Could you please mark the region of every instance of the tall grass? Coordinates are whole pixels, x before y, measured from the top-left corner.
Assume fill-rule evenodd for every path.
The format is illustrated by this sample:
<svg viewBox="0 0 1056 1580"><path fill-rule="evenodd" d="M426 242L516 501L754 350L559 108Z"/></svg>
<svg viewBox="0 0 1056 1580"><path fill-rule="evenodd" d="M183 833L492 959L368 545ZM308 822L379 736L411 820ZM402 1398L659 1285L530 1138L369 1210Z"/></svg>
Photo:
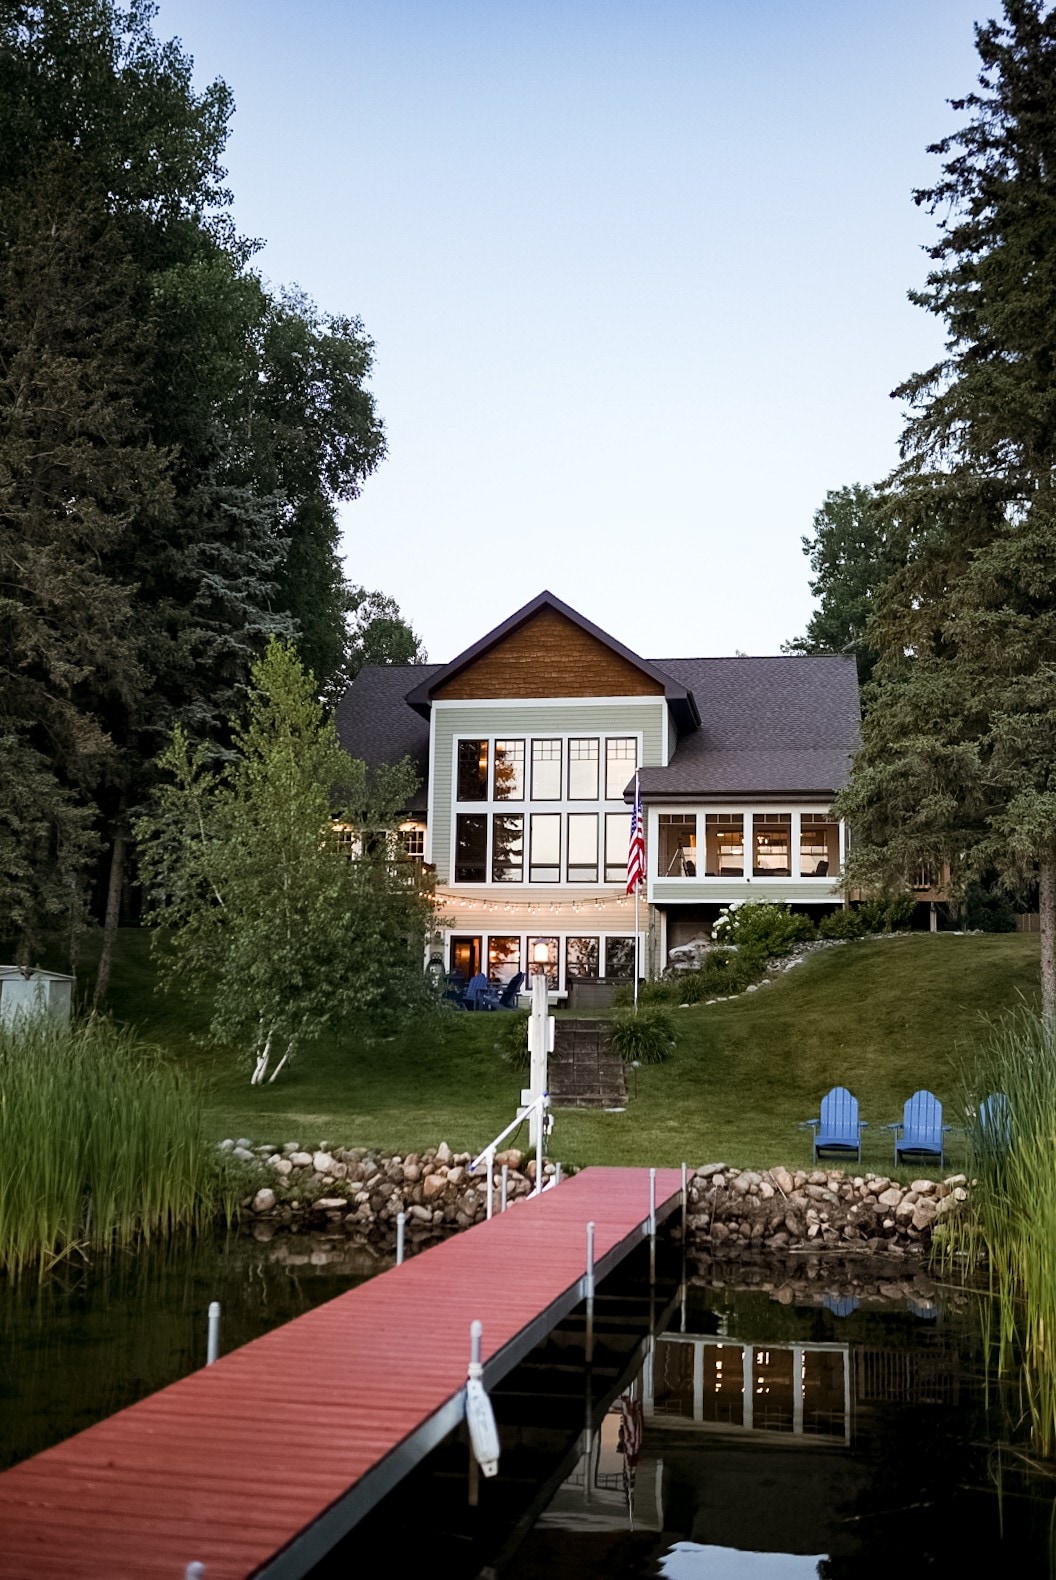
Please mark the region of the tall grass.
<svg viewBox="0 0 1056 1580"><path fill-rule="evenodd" d="M1022 1380L1036 1451L1047 1458L1056 1453L1056 1026L1025 1009L1013 1013L993 1029L970 1071L969 1157L974 1183L966 1216L951 1232L949 1250L964 1252L972 1269L985 1260L992 1292L999 1298L998 1365L1003 1372L1022 1365Z"/></svg>
<svg viewBox="0 0 1056 1580"><path fill-rule="evenodd" d="M200 1102L195 1087L156 1054L107 1021L92 1019L68 1029L38 1017L0 1028L0 1269L15 1273L30 1264L41 1264L78 1247L98 1249L201 1225L215 1210L218 1186L215 1153L204 1137Z"/></svg>

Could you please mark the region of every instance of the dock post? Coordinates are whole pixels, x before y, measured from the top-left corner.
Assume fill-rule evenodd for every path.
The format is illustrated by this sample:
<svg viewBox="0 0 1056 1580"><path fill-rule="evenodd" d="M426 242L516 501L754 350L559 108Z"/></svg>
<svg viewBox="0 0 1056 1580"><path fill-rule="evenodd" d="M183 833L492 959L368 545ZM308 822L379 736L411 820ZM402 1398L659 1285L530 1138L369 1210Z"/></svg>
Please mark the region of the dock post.
<svg viewBox="0 0 1056 1580"><path fill-rule="evenodd" d="M485 1156L485 1163L487 1174L486 1219L490 1221L493 1217L494 1209L493 1197L494 1193L494 1169L495 1153L490 1147Z"/></svg>
<svg viewBox="0 0 1056 1580"><path fill-rule="evenodd" d="M509 1164L504 1162L501 1171L501 1213L507 1211L508 1201Z"/></svg>
<svg viewBox="0 0 1056 1580"><path fill-rule="evenodd" d="M653 1166L650 1170L649 1191L649 1223L650 1255L650 1281L655 1283L656 1261L656 1237L657 1229L656 1206L656 1182L657 1170Z"/></svg>
<svg viewBox="0 0 1056 1580"><path fill-rule="evenodd" d="M586 1307L586 1361L588 1365L592 1363L594 1338L595 1252L595 1221L589 1221L586 1227L586 1260L585 1285Z"/></svg>
<svg viewBox="0 0 1056 1580"><path fill-rule="evenodd" d="M560 1161L556 1161L555 1166L555 1171L553 1183L556 1186L560 1184L562 1179L562 1165Z"/></svg>
<svg viewBox="0 0 1056 1580"><path fill-rule="evenodd" d="M687 1231L688 1205L688 1176L687 1163L683 1161L681 1167L681 1180L682 1232L684 1241Z"/></svg>
<svg viewBox="0 0 1056 1580"><path fill-rule="evenodd" d="M188 1563L185 1569L184 1580L204 1580L206 1573L206 1569L204 1564L198 1561L193 1561Z"/></svg>
<svg viewBox="0 0 1056 1580"><path fill-rule="evenodd" d="M221 1306L219 1302L214 1301L209 1304L208 1313L207 1353L206 1366L214 1364L219 1358Z"/></svg>
<svg viewBox="0 0 1056 1580"><path fill-rule="evenodd" d="M406 1214L403 1210L397 1214L396 1223L396 1266L402 1265L405 1253L405 1234Z"/></svg>

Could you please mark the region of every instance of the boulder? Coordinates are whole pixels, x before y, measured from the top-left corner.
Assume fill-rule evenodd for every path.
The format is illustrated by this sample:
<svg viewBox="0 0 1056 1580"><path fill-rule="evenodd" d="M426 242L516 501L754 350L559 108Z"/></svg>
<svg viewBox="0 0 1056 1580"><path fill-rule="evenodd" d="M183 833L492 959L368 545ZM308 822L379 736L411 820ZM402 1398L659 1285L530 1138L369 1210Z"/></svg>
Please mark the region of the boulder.
<svg viewBox="0 0 1056 1580"><path fill-rule="evenodd" d="M257 1191L252 1200L252 1210L256 1213L265 1213L273 1210L277 1199L274 1191L269 1187L263 1187Z"/></svg>

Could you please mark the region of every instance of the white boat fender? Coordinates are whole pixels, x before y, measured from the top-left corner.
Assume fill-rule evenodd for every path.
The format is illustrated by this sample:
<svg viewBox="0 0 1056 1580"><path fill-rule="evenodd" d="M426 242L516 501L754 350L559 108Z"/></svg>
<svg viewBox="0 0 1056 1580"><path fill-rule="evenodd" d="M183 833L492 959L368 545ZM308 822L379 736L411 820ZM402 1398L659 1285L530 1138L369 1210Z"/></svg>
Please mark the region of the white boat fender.
<svg viewBox="0 0 1056 1580"><path fill-rule="evenodd" d="M473 1357L469 1363L466 1390L466 1416L473 1453L485 1478L493 1477L497 1474L500 1455L499 1435L491 1403L482 1381L483 1369L480 1359L480 1331L473 1331ZM472 1330L479 1330L480 1324L475 1322Z"/></svg>

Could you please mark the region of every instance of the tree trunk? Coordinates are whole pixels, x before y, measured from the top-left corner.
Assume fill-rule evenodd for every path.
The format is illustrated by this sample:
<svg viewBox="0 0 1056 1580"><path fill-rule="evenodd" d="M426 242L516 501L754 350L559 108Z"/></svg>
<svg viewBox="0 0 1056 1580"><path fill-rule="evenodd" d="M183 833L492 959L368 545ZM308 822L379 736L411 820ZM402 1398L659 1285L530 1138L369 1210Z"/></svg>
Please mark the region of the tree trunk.
<svg viewBox="0 0 1056 1580"><path fill-rule="evenodd" d="M1050 1023L1056 1023L1056 850L1050 850L1042 858L1039 865L1039 895L1041 962L1041 1002L1043 1019Z"/></svg>
<svg viewBox="0 0 1056 1580"><path fill-rule="evenodd" d="M107 993L111 973L114 945L119 922L125 863L126 835L117 833L113 840L102 946L92 1002L93 1009L99 1009Z"/></svg>

